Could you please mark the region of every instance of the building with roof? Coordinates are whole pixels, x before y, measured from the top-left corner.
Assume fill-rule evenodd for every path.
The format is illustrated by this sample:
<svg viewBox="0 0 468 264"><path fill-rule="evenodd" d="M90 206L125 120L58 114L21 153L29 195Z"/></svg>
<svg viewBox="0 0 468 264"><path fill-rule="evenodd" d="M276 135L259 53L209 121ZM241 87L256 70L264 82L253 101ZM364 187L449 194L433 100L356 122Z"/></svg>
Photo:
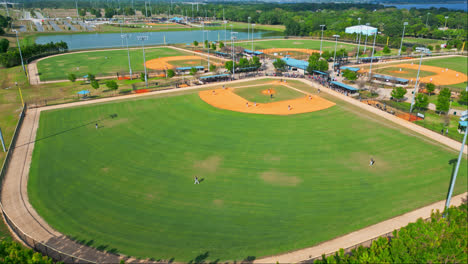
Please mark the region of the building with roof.
<svg viewBox="0 0 468 264"><path fill-rule="evenodd" d="M298 71L303 73L304 74L309 64L308 62L291 58L287 57L284 57L280 59L287 63L286 64L288 68L288 70Z"/></svg>
<svg viewBox="0 0 468 264"><path fill-rule="evenodd" d="M383 75L379 74L372 74L372 80L374 80L382 82L390 82L396 84L402 85L404 86L408 85L409 81L408 79L400 78L392 76Z"/></svg>
<svg viewBox="0 0 468 264"><path fill-rule="evenodd" d="M204 66L190 66L188 67L178 67L176 68L176 72L181 73L191 72L189 71L193 68L197 69L197 71L204 71Z"/></svg>
<svg viewBox="0 0 468 264"><path fill-rule="evenodd" d="M359 91L360 90L356 88L346 84L340 82L334 81L333 80L330 84L330 86L333 90L337 90L346 94L351 93L351 94L355 93Z"/></svg>
<svg viewBox="0 0 468 264"><path fill-rule="evenodd" d="M367 36L374 35L376 32L377 34L377 28L371 27L372 26L361 25L358 25L354 26L348 27L345 29L345 33L352 34L357 33L355 34L369 35Z"/></svg>

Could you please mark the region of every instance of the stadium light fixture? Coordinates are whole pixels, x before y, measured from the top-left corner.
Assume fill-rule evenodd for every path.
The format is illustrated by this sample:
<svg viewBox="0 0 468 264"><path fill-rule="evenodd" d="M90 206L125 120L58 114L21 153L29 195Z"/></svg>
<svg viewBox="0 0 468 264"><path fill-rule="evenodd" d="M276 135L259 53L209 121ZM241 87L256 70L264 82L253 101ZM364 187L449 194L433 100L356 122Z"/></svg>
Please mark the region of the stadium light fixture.
<svg viewBox="0 0 468 264"><path fill-rule="evenodd" d="M403 26L404 24L404 26L402 35L400 48L398 54L400 57L401 55L402 47L404 36L405 28L408 24L408 22L404 22Z"/></svg>
<svg viewBox="0 0 468 264"><path fill-rule="evenodd" d="M325 25L320 25L321 29L321 36L320 51L320 56L322 53L322 49L323 37L323 33Z"/></svg>
<svg viewBox="0 0 468 264"><path fill-rule="evenodd" d="M129 38L128 34L123 34L122 33L121 38L126 40L126 44L127 50L128 60L130 76L131 80L133 80L133 76L132 71L130 58L128 42L128 38Z"/></svg>
<svg viewBox="0 0 468 264"><path fill-rule="evenodd" d="M15 32L16 38L17 39L17 43L19 50L21 62L24 73L27 75L24 64L22 54L21 47L18 37L18 32L15 28L13 31Z"/></svg>
<svg viewBox="0 0 468 264"><path fill-rule="evenodd" d="M367 23L365 24L366 26L366 33L365 44L363 53L364 52L365 54L367 47L368 32L368 31L370 24L371 23Z"/></svg>
<svg viewBox="0 0 468 264"><path fill-rule="evenodd" d="M337 39L341 36L339 35L333 35L333 36L335 39L335 47L334 54L333 67L333 71L335 71L336 57L337 41Z"/></svg>
<svg viewBox="0 0 468 264"><path fill-rule="evenodd" d="M374 38L372 51L371 56L370 66L369 75L369 79L371 79L372 73L372 64L374 59L375 47L376 38L377 34L379 34L381 33L377 31L375 32L374 33Z"/></svg>
<svg viewBox="0 0 468 264"><path fill-rule="evenodd" d="M422 61L423 54L427 54L431 52L426 48L424 47L417 47L416 50L416 52L420 52L421 53L419 65L418 69L417 76L413 93L413 95L410 109L410 113L412 113L414 104L415 104L415 98L419 81L420 70Z"/></svg>
<svg viewBox="0 0 468 264"><path fill-rule="evenodd" d="M148 36L137 36L137 40L141 41L142 42L143 56L144 65L145 75L145 83L147 89L148 87L148 81L147 70L145 56L144 41L148 40Z"/></svg>

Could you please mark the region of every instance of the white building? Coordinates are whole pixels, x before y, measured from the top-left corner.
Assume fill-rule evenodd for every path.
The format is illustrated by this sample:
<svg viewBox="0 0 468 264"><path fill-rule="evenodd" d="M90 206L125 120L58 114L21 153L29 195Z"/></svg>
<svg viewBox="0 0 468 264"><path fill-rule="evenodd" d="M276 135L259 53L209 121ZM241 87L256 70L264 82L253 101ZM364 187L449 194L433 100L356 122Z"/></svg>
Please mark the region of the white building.
<svg viewBox="0 0 468 264"><path fill-rule="evenodd" d="M359 34L360 33L364 35L368 35L369 36L374 34L377 32L377 28L371 27L372 26L361 25L357 25L355 26L348 27L345 29L345 33L351 34L355 33Z"/></svg>

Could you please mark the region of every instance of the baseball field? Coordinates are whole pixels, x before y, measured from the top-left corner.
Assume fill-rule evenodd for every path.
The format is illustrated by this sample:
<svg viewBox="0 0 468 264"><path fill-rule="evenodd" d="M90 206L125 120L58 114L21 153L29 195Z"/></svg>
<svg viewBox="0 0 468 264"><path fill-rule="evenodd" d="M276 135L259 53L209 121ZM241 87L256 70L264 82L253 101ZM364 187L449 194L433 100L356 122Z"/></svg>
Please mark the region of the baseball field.
<svg viewBox="0 0 468 264"><path fill-rule="evenodd" d="M268 103L267 86L278 90L275 100L292 100L304 97L302 92L285 92L289 86L334 103L332 107L303 114L281 115L251 114L217 108L201 99L198 90L175 96L163 95L146 98L46 111L41 113L28 184L29 200L41 216L55 229L88 245L132 256L184 262L249 260L311 246L445 198L454 164L449 162L457 157L457 152L435 144L431 140L324 93L317 94L311 87L297 81L288 81L287 85L270 86L272 80L245 82L228 86L239 96ZM454 193L460 193L467 189L467 171L461 169ZM368 164L372 157L376 162L372 167ZM460 168L466 168L467 162L465 158ZM199 185L193 184L196 176L200 181Z"/></svg>
<svg viewBox="0 0 468 264"><path fill-rule="evenodd" d="M254 41L254 50L265 50L269 53L269 49L272 49L272 53L273 52L282 53L288 49L299 49L316 50L320 50L320 40L302 39L298 40L290 39L285 39L283 40L276 40ZM324 40L322 45L322 50L326 50L333 51L335 47L335 41L326 41ZM357 47L356 45L344 43L338 43L337 46L338 50L343 48L350 51ZM251 42L241 42L236 44L236 46L240 46L247 49L252 49ZM274 51L273 49L281 49L283 50ZM297 50L292 52L297 54Z"/></svg>
<svg viewBox="0 0 468 264"><path fill-rule="evenodd" d="M437 85L455 90L459 90L467 88L468 75L467 65L468 61L466 56L454 56L450 57L429 59L422 60L421 73L420 71L421 82L426 83L432 82ZM411 62L405 62L403 63L399 62L382 64L374 66L373 72L412 80L416 79L419 64L419 60ZM362 70L367 71L369 67L365 66Z"/></svg>
<svg viewBox="0 0 468 264"><path fill-rule="evenodd" d="M114 75L118 72L128 72L129 68L127 50L123 49L121 50L97 51L66 54L62 55L49 57L45 59L38 61L37 65L38 71L41 81L58 80L66 80L69 73L74 73L79 79L89 73L93 73L97 76L105 76ZM194 53L184 52L179 50L168 48L145 48L146 61L148 62L154 59L173 57L173 61L176 61L178 56L182 61L187 56L193 57ZM130 59L133 72L140 72L144 70L143 61L143 54L141 48L130 49ZM207 66L207 62L204 58L198 57L186 62L183 66L187 65L200 66Z"/></svg>

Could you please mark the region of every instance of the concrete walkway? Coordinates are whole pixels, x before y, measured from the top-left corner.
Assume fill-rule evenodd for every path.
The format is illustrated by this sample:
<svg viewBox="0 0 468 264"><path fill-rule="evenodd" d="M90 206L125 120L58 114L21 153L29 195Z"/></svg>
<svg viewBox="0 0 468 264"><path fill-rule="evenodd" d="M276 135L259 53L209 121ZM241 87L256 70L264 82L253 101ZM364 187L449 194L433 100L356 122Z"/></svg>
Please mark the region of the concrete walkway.
<svg viewBox="0 0 468 264"><path fill-rule="evenodd" d="M160 91L144 94L129 95L82 102L51 106L28 110L18 135L18 139L5 177L1 197L4 211L15 225L25 233L36 240L72 255L95 262L116 263L122 257L98 251L92 248L77 244L52 228L41 218L30 204L28 199L27 186L30 165L41 111L53 109L63 108L143 97L159 94L166 94L212 87L219 87L224 84L240 83L265 78L265 77L254 78L222 83ZM368 240L399 227L420 217L426 217L429 209L419 210L408 213L412 217L402 216L398 217L376 227L370 228L364 233L357 231L350 234L349 243L345 243L348 239L326 242L319 248L306 249L295 252L256 261L262 263L270 263L280 260L284 262L294 262L308 260L312 255L332 252L356 242ZM385 118L400 125L423 135L437 142L456 150L460 149L461 143L455 141L401 119L351 98L318 85L307 80L279 77L277 79L297 80L318 88L340 99ZM455 198L452 203L455 204L460 198ZM137 260L131 259L127 262L140 262ZM465 152L468 150L465 145Z"/></svg>

